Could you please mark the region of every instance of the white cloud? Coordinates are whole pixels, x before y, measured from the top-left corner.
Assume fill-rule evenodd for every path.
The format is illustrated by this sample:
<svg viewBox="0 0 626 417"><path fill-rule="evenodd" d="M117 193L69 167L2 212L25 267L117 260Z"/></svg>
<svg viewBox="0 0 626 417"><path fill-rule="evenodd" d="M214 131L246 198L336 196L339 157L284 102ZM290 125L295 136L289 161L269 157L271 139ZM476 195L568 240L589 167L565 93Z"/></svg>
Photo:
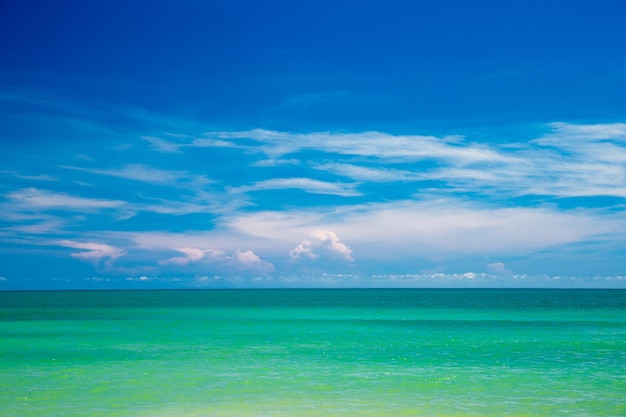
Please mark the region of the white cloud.
<svg viewBox="0 0 626 417"><path fill-rule="evenodd" d="M36 235L47 234L55 234L62 233L66 223L62 219L50 216L42 216L42 215L34 217L14 215L10 215L5 217L14 220L23 221L28 224L17 225L5 228L6 231L14 231L23 234L31 235L32 234Z"/></svg>
<svg viewBox="0 0 626 417"><path fill-rule="evenodd" d="M94 173L118 177L142 182L158 184L172 184L185 174L180 171L169 171L155 168L141 164L130 164L117 169L101 170L95 170L81 169L81 170Z"/></svg>
<svg viewBox="0 0 626 417"><path fill-rule="evenodd" d="M526 207L498 208L451 199L441 199L421 202L414 201L348 206L322 212L318 211L300 210L277 212L265 212L234 216L226 222L234 230L246 235L276 242L275 247L280 247L279 242L287 242L313 228L332 231L351 243L351 248L361 253L360 257L398 259L408 256L427 258L447 258L464 255L528 254L538 250L590 240L626 231L626 222L617 215L613 217L591 211L562 212L556 209ZM310 243L303 242L294 249L293 256L308 256L315 239L309 238Z"/></svg>
<svg viewBox="0 0 626 417"><path fill-rule="evenodd" d="M160 152L167 153L182 153L180 149L184 145L165 140L155 137L145 136L141 139L143 139L151 144L153 149Z"/></svg>
<svg viewBox="0 0 626 417"><path fill-rule="evenodd" d="M200 262L211 263L219 265L225 265L234 271L252 271L264 273L268 273L274 271L274 266L270 263L263 260L251 250L242 251L237 249L230 255L223 251L212 249L202 249L191 247L180 247L175 250L184 254L184 256L173 257L159 262L160 264L165 265L170 264L182 266Z"/></svg>
<svg viewBox="0 0 626 417"><path fill-rule="evenodd" d="M614 232L616 225L613 221L596 217L591 213L565 213L545 208L493 208L451 200L441 200L432 202L409 202L402 204L373 205L368 210L351 217L335 229L352 241L359 243L359 251L368 246L382 251L391 244L397 253L411 253L424 256L445 256L467 254L527 253L542 249L591 239L599 235Z"/></svg>
<svg viewBox="0 0 626 417"><path fill-rule="evenodd" d="M201 175L191 175L185 171L177 171L165 170L141 164L129 164L120 168L110 169L98 169L69 166L60 166L63 168L81 171L95 174L104 175L127 179L142 182L160 185L179 186L183 186L196 185L200 186L212 183L212 181Z"/></svg>
<svg viewBox="0 0 626 417"><path fill-rule="evenodd" d="M126 254L125 250L105 244L92 242L80 242L69 240L62 240L58 242L59 246L85 250L85 252L72 253L71 256L80 259L97 263L103 258L107 258L112 261Z"/></svg>
<svg viewBox="0 0 626 417"><path fill-rule="evenodd" d="M463 273L406 274L384 274L361 278L368 286L415 287L456 287L461 286L490 288L497 287L524 288L556 288L560 287L583 288L622 288L622 282L626 280L626 276L570 276L566 277L546 275L483 273L467 272Z"/></svg>
<svg viewBox="0 0 626 417"><path fill-rule="evenodd" d="M500 262L496 262L488 264L488 269L491 273L499 275L508 275L512 274L512 272L506 269L504 263Z"/></svg>
<svg viewBox="0 0 626 417"><path fill-rule="evenodd" d="M566 146L574 140L590 141L603 140L611 140L626 141L626 123L596 124L575 124L560 122L549 123L549 125L554 131L537 141L543 144L556 144L560 146Z"/></svg>
<svg viewBox="0 0 626 417"><path fill-rule="evenodd" d="M214 132L210 134L223 140L232 141L245 139L261 142L255 149L251 145L247 150L261 152L273 159L305 150L324 151L328 157L339 161L310 164L313 168L360 181L374 182L438 180L441 193L458 192L470 192L486 195L549 195L564 197L604 195L626 197L626 123L581 125L554 122L548 126L552 131L538 139L521 143L508 142L504 145L467 142L456 136L441 137L410 135L392 135L378 132L346 133L323 132L302 134L261 130L238 132ZM436 161L434 166L413 165L412 169L393 169L387 164L401 162L416 164L423 160ZM368 166L340 162L344 156L368 157ZM266 189L281 185L270 180L267 184L261 182L249 189Z"/></svg>
<svg viewBox="0 0 626 417"><path fill-rule="evenodd" d="M251 166L260 167L270 167L288 165L300 165L300 161L297 159L265 159L252 163Z"/></svg>
<svg viewBox="0 0 626 417"><path fill-rule="evenodd" d="M376 168L360 166L352 164L338 163L326 163L322 164L312 164L312 168L351 178L358 181L377 182L411 181L416 180L423 179L424 176L410 171L384 168Z"/></svg>
<svg viewBox="0 0 626 417"><path fill-rule="evenodd" d="M6 196L15 203L26 206L44 208L59 208L69 210L77 210L102 209L122 207L126 202L118 200L110 200L86 198L73 196L68 194L37 189L38 188L28 188L8 193Z"/></svg>
<svg viewBox="0 0 626 417"><path fill-rule="evenodd" d="M203 138L201 139L196 139L188 146L195 147L208 147L229 148L245 148L232 143L232 142L222 140L210 139Z"/></svg>
<svg viewBox="0 0 626 417"><path fill-rule="evenodd" d="M8 171L0 171L0 173L14 176L16 178L28 180L33 181L56 182L60 181L59 178L49 175L44 174L34 175L26 175L19 172L13 171Z"/></svg>
<svg viewBox="0 0 626 417"><path fill-rule="evenodd" d="M208 251L195 248L176 248L177 251L181 252L186 256L171 258L169 261L176 264L186 264L190 262L198 261L207 255Z"/></svg>
<svg viewBox="0 0 626 417"><path fill-rule="evenodd" d="M252 185L247 186L235 187L230 190L233 192L243 192L282 189L300 189L306 192L316 194L322 194L337 195L346 197L357 196L362 194L355 190L355 184L335 183L326 182L307 178L278 178L258 182Z"/></svg>
<svg viewBox="0 0 626 417"><path fill-rule="evenodd" d="M236 250L233 256L233 258L237 265L241 267L246 270L250 270L268 273L274 271L274 266L270 263L262 260L253 251L249 250L244 251Z"/></svg>
<svg viewBox="0 0 626 417"><path fill-rule="evenodd" d="M190 142L174 142L151 136L144 136L143 139L150 143L153 149L159 152L168 153L182 153L182 149L186 147L209 148L209 147L228 148L240 148L237 145L227 141L217 139L203 138L194 139Z"/></svg>
<svg viewBox="0 0 626 417"><path fill-rule="evenodd" d="M192 201L169 200L144 196L132 196L138 200L132 202L83 197L61 192L44 190L32 187L10 192L4 195L9 201L5 203L0 203L0 207L5 217L29 222L11 227L14 231L19 226L24 232L35 233L43 233L47 228L52 231L55 224L67 223L72 220L79 221L79 217L69 217L66 213L62 219L55 215L47 214L53 210L61 210L83 214L105 212L118 220L123 220L131 218L139 212L150 212L162 214L179 215L194 213L219 213L223 211L231 211L245 204L245 200L236 196L219 193L211 193L201 190L207 182L200 176L196 177L192 176L186 181L180 180L178 186L193 189L193 196L184 196ZM133 172L138 178L153 171L141 169ZM26 219L24 215L37 213L37 217ZM35 224L32 220L42 220ZM156 169L155 173L162 172Z"/></svg>
<svg viewBox="0 0 626 417"><path fill-rule="evenodd" d="M128 277L127 276L126 281L133 281L144 282L153 281L154 279L155 278L151 277L145 275L141 275L143 276L135 277Z"/></svg>
<svg viewBox="0 0 626 417"><path fill-rule="evenodd" d="M314 230L308 239L306 239L297 245L289 254L292 260L303 258L317 259L320 255L320 250L339 256L349 261L353 261L352 254L352 250L340 240L336 233L330 231Z"/></svg>
<svg viewBox="0 0 626 417"><path fill-rule="evenodd" d="M359 259L398 260L417 258L439 260L470 255L491 259L504 259L503 255L521 255L583 243L617 247L626 234L626 223L616 199L606 199L614 210L564 210L555 205L529 207L523 200L510 197L543 195L553 197L608 196L626 197L626 123L581 125L553 122L548 133L532 142L479 144L452 137L393 135L378 132L297 134L256 130L247 132L216 132L205 138L174 142L152 138L146 140L165 153L205 147L212 153L226 147L246 153L246 163L256 151L255 167L283 167L263 171L292 177L256 181L259 169L248 171L242 166L240 181L249 181L248 185L229 188L227 183L219 185L221 191L203 191L211 181L202 174L203 166L184 166L190 170L167 170L143 164L124 164L109 169L72 167L65 168L83 172L178 188L177 192L160 188L157 198L133 194L128 201L87 198L73 193L24 188L4 194L8 201L0 203L4 220L10 224L1 232L10 238L27 234L23 241L41 242L45 233L48 241L69 230L84 230L94 223L92 214L108 214L117 221L143 211L168 215L172 223L150 224L157 216L141 216L119 227L156 227L187 231L179 233L153 232L85 234L61 246L84 250L71 255L75 258L97 262L103 259L115 260L133 248L140 248L154 269L159 255L161 265L190 266L212 262L238 269L272 270L272 266L261 258L315 259L325 253L351 260L353 249ZM300 190L308 193L350 197L363 195L368 188L365 183L403 182L429 181L425 184L392 184L370 187L385 203L353 204L346 198L343 206L324 207L325 198L314 208L262 211L262 206L239 210L248 203L245 193L272 190ZM285 206L306 206L314 196L298 199L303 194L283 192ZM115 247L96 242L105 234L125 238L132 244ZM486 267L493 274L511 273L496 261ZM206 224L200 215L177 220L175 214L211 213ZM45 181L55 178L44 175L21 175L21 179ZM320 159L298 165L298 158L312 155ZM98 229L106 228L102 215L97 217ZM97 195L99 187L93 186L84 195ZM544 198L562 205L570 202ZM415 200L397 201L409 195ZM63 181L53 187L73 184ZM466 199L453 197L465 193ZM298 156L302 151L316 151ZM351 246L343 244L338 235Z"/></svg>
<svg viewBox="0 0 626 417"><path fill-rule="evenodd" d="M175 250L184 254L184 256L174 257L168 259L160 262L160 263L165 264L169 264L186 265L193 262L197 262L204 259L204 260L225 258L226 254L222 251L211 249L201 249L189 247L183 247L179 248L175 248Z"/></svg>
<svg viewBox="0 0 626 417"><path fill-rule="evenodd" d="M494 162L508 160L506 156L484 145L473 143L462 144L461 136L449 136L443 137L412 135L394 135L378 132L348 133L335 133L325 132L298 134L257 129L248 131L236 132L211 132L210 135L226 140L249 139L264 143L260 148L262 152L273 158L303 150L319 150L329 153L363 156L378 158L415 160L430 159L438 159L453 160L459 163L470 163L482 161Z"/></svg>

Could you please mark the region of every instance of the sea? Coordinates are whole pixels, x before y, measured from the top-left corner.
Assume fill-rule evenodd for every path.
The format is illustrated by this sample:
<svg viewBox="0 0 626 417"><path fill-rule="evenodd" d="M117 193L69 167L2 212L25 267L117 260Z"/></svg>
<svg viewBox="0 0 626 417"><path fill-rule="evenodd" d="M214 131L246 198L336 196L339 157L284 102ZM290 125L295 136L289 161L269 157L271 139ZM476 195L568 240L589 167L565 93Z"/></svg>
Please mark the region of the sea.
<svg viewBox="0 0 626 417"><path fill-rule="evenodd" d="M261 290L0 291L0 417L35 417L216 417L427 416L431 417L526 416L626 416L626 290L474 289L271 289Z"/></svg>

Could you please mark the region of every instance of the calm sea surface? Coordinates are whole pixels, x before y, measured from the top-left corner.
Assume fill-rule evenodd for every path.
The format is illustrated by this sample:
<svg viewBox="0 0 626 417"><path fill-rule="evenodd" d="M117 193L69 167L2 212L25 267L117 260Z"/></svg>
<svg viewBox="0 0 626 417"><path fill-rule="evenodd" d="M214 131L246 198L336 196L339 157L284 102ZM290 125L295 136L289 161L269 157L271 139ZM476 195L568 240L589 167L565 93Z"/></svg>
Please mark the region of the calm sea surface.
<svg viewBox="0 0 626 417"><path fill-rule="evenodd" d="M267 416L626 416L626 291L613 290L271 290L0 292L0 416L232 417Z"/></svg>

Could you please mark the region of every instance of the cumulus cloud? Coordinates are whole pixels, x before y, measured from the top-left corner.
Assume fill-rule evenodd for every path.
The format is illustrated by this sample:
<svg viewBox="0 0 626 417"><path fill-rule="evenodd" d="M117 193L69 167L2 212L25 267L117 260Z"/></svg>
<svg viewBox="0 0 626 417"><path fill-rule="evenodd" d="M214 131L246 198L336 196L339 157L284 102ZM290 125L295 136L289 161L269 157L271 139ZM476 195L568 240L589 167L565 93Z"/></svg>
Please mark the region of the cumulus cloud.
<svg viewBox="0 0 626 417"><path fill-rule="evenodd" d="M509 275L513 273L509 270L507 270L503 262L495 262L493 263L488 264L488 269L491 273L499 275Z"/></svg>
<svg viewBox="0 0 626 417"><path fill-rule="evenodd" d="M232 258L235 260L236 264L242 267L247 270L253 270L265 272L271 272L275 269L271 263L264 261L257 255L253 251L249 250L244 251L236 250Z"/></svg>
<svg viewBox="0 0 626 417"><path fill-rule="evenodd" d="M163 265L169 264L183 266L202 262L231 267L235 271L253 271L266 273L274 271L274 266L270 263L263 260L251 250L242 251L238 249L230 254L220 250L210 249L202 249L190 247L175 248L176 251L183 253L183 256L174 257L158 262Z"/></svg>
<svg viewBox="0 0 626 417"><path fill-rule="evenodd" d="M303 258L316 259L324 252L337 256L349 261L353 261L352 251L347 245L342 242L336 233L329 231L316 230L310 234L309 238L304 240L289 252L292 260Z"/></svg>
<svg viewBox="0 0 626 417"><path fill-rule="evenodd" d="M80 242L69 240L63 240L58 242L59 246L85 250L85 252L72 253L71 256L82 260L90 261L96 263L100 262L103 258L107 258L112 261L126 254L125 250L105 244L92 242Z"/></svg>

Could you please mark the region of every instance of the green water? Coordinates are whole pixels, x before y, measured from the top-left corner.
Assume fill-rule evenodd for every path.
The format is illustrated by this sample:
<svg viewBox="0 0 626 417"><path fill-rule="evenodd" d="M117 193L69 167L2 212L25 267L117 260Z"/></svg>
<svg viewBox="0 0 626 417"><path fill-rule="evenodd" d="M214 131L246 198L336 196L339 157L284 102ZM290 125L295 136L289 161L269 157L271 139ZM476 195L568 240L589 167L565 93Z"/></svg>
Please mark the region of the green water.
<svg viewBox="0 0 626 417"><path fill-rule="evenodd" d="M0 416L33 416L199 416L566 416L626 416L626 290L224 290L206 291L0 292Z"/></svg>

